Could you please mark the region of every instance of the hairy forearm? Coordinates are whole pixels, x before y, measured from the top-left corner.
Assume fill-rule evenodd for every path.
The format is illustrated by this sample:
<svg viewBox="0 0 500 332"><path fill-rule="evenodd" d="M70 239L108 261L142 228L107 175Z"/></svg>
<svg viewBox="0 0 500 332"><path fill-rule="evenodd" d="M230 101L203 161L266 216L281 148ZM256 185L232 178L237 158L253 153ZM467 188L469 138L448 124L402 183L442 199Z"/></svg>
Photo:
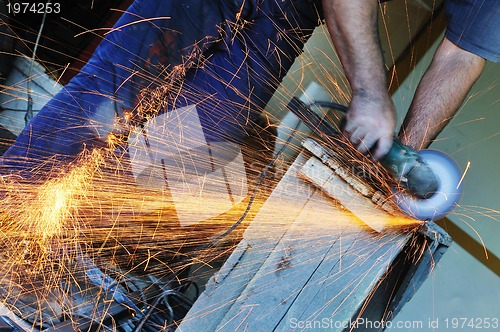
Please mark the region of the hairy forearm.
<svg viewBox="0 0 500 332"><path fill-rule="evenodd" d="M348 80L349 80L353 94L372 94L385 93L387 89L387 78L379 41L377 21L378 0L323 0L323 7L327 26Z"/></svg>
<svg viewBox="0 0 500 332"><path fill-rule="evenodd" d="M485 60L476 55L461 49L445 38L437 50L432 62L418 86L411 106L404 121L399 135L402 142L416 149L427 148L452 118L461 105L469 90L481 73L484 66Z"/></svg>
<svg viewBox="0 0 500 332"><path fill-rule="evenodd" d="M352 143L361 153L370 154L376 160L380 160L390 149L392 145L395 126L395 108L387 88L386 70L384 65L381 47L379 42L377 21L378 7L378 0L323 0L323 7L326 23L337 52L352 90L352 97L346 117L344 132Z"/></svg>

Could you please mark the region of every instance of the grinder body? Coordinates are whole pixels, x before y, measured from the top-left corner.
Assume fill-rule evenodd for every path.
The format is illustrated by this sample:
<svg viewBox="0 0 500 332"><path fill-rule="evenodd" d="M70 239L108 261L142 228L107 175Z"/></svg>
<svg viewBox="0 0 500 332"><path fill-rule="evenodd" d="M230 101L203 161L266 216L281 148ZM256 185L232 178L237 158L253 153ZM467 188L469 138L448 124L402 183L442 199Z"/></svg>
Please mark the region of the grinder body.
<svg viewBox="0 0 500 332"><path fill-rule="evenodd" d="M395 138L392 147L386 156L381 160L381 164L391 173L395 180L417 197L422 198L429 198L435 193L438 188L438 178L426 161L422 157L419 153L408 146L402 144L399 140Z"/></svg>

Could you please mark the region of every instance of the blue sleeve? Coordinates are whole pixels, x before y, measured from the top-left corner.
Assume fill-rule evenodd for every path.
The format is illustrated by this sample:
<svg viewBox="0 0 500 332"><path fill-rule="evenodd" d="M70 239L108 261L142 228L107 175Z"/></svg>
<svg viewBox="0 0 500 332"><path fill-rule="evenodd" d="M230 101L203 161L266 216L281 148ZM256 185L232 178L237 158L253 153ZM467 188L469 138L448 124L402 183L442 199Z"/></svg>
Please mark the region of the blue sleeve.
<svg viewBox="0 0 500 332"><path fill-rule="evenodd" d="M445 5L445 12L448 24L446 31L446 36L451 42L468 51L488 60L496 62L500 62L500 2L497 0L446 0Z"/></svg>

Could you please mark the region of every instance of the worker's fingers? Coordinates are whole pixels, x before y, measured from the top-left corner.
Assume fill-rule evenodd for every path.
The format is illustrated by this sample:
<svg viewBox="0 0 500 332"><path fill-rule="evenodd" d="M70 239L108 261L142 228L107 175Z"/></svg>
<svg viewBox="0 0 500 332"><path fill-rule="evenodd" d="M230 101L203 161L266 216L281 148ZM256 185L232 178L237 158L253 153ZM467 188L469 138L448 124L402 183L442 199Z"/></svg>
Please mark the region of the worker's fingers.
<svg viewBox="0 0 500 332"><path fill-rule="evenodd" d="M378 141L377 146L373 153L373 159L377 161L381 160L381 159L387 155L392 146L393 142L393 137L391 136L383 136L385 137L381 137Z"/></svg>
<svg viewBox="0 0 500 332"><path fill-rule="evenodd" d="M358 151L365 155L370 151L371 151L376 144L379 139L379 138L375 133L371 132L367 132L363 139L362 140L357 147Z"/></svg>
<svg viewBox="0 0 500 332"><path fill-rule="evenodd" d="M374 160L379 160L385 156L392 145L393 135L395 124L395 109L389 94L384 93L375 95L354 94L345 118L346 120L344 131L346 136L357 150L366 156L371 153Z"/></svg>
<svg viewBox="0 0 500 332"><path fill-rule="evenodd" d="M393 137L389 135L385 135L381 136L381 134L374 130L367 130L366 128L358 127L350 134L347 129L344 131L350 141L357 150L361 153L367 155L371 150L373 159L377 161L383 158L389 151L392 146L393 141Z"/></svg>
<svg viewBox="0 0 500 332"><path fill-rule="evenodd" d="M366 130L360 127L358 127L351 133L346 130L345 132L351 143L356 147L357 147L362 144L363 140L366 135Z"/></svg>
<svg viewBox="0 0 500 332"><path fill-rule="evenodd" d="M344 125L343 132L348 136L346 137L350 137L355 130L356 130L357 126L355 126L354 121L351 121L349 117L350 116L346 116L345 127Z"/></svg>
<svg viewBox="0 0 500 332"><path fill-rule="evenodd" d="M372 130L369 130L365 127L357 127L352 134L346 133L350 141L357 150L361 153L365 155L375 146L379 138L376 132Z"/></svg>

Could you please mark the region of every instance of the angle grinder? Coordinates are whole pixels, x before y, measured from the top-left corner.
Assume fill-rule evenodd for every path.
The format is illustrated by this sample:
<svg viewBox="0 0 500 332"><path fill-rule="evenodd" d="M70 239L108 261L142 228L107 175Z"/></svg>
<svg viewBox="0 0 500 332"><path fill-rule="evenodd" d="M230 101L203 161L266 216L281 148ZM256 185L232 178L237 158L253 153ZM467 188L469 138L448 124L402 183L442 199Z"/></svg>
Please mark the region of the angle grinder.
<svg viewBox="0 0 500 332"><path fill-rule="evenodd" d="M381 164L390 172L393 177L406 191L393 189L395 202L402 211L409 216L421 220L435 220L447 215L457 204L461 197L462 189L460 183L461 175L459 167L453 159L445 153L435 150L424 150L416 151L395 139L388 154L381 160Z"/></svg>
<svg viewBox="0 0 500 332"><path fill-rule="evenodd" d="M435 150L423 150L417 151L401 143L398 139L394 138L393 144L389 152L381 161L382 165L403 188L393 188L394 200L403 213L412 218L426 221L438 219L452 211L459 201L462 193L461 178L461 172L455 161L445 153ZM347 112L347 107L338 104L327 102L315 102L311 105L307 105L295 96L286 107L314 132L318 134L330 144L338 144L339 140L334 138L340 134L334 127L315 113L309 106L327 107Z"/></svg>

